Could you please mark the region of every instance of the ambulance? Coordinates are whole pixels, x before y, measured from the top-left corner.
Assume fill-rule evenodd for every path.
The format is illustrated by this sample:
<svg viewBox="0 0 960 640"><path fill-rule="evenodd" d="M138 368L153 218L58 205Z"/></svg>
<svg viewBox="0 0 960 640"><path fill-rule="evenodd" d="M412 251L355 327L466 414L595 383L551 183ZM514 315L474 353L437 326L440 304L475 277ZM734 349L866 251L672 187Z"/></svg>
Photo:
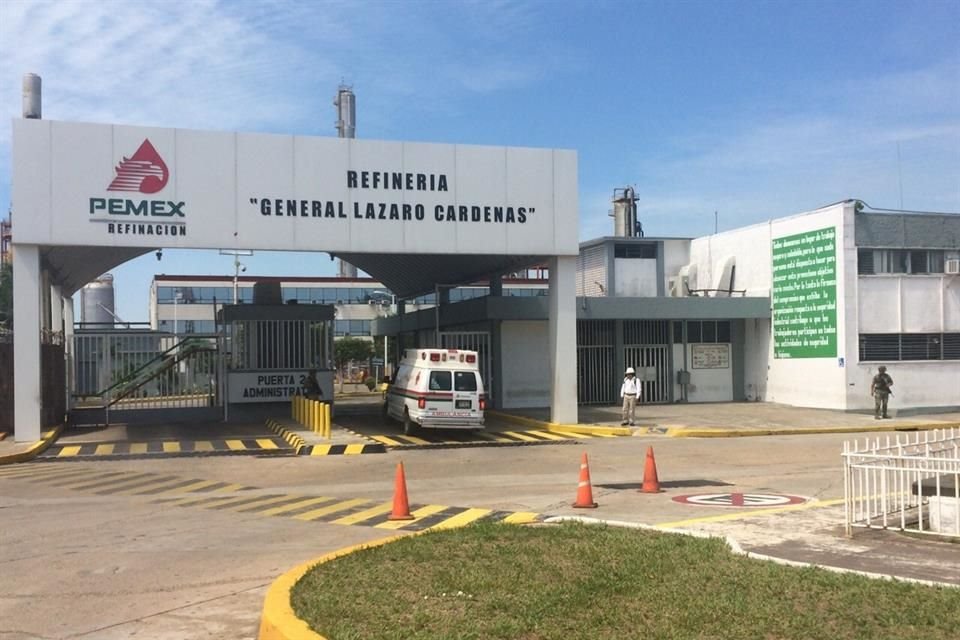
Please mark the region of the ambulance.
<svg viewBox="0 0 960 640"><path fill-rule="evenodd" d="M477 352L452 349L409 349L404 352L404 357L398 366L396 376L388 389L384 406L384 416L402 422L405 435L410 435L418 428L467 429L482 429L484 425L484 414L486 398L480 372Z"/></svg>

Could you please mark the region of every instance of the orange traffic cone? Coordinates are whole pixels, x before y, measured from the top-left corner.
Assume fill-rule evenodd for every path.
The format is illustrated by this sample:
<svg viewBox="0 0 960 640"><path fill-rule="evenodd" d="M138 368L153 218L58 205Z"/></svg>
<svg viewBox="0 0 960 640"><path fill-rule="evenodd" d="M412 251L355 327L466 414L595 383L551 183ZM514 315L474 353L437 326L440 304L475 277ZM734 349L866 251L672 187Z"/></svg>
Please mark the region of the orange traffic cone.
<svg viewBox="0 0 960 640"><path fill-rule="evenodd" d="M576 501L572 506L575 508L597 508L598 504L593 501L591 483L588 465L587 454L583 452L581 463Z"/></svg>
<svg viewBox="0 0 960 640"><path fill-rule="evenodd" d="M643 482L641 491L645 493L656 493L660 492L660 488L653 449L651 445L647 451Z"/></svg>
<svg viewBox="0 0 960 640"><path fill-rule="evenodd" d="M388 520L392 521L399 520L410 520L414 519L410 512L409 508L403 463L400 462L397 467L395 479L395 486L392 510Z"/></svg>

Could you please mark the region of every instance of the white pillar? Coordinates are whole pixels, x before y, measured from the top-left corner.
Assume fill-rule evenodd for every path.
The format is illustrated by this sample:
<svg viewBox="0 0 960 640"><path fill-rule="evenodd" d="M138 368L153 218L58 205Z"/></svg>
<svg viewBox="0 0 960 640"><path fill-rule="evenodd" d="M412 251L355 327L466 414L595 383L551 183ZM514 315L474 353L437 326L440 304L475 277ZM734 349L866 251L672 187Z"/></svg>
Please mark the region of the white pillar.
<svg viewBox="0 0 960 640"><path fill-rule="evenodd" d="M575 282L577 257L573 256L553 257L549 262L549 339L551 378L551 423L574 424L578 423L576 341L576 295Z"/></svg>
<svg viewBox="0 0 960 640"><path fill-rule="evenodd" d="M37 246L17 244L13 248L13 279L15 295L14 310L14 412L14 436L16 441L35 441L40 439L41 431L41 350L40 339L41 317L41 280L39 250Z"/></svg>
<svg viewBox="0 0 960 640"><path fill-rule="evenodd" d="M75 320L74 311L74 302L72 296L68 296L63 299L63 318L64 346L66 362L66 373L65 377L66 385L66 402L65 406L68 411L73 408L73 399L70 393L74 387L74 324Z"/></svg>

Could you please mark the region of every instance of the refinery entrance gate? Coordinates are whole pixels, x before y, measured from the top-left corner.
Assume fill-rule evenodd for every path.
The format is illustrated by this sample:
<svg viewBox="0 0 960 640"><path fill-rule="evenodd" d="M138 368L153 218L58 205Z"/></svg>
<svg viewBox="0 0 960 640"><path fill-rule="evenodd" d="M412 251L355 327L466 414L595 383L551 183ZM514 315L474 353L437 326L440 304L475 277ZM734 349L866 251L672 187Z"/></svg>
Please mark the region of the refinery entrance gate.
<svg viewBox="0 0 960 640"><path fill-rule="evenodd" d="M13 272L17 298L14 310L15 438L20 441L38 440L44 427L41 408L41 335L63 332L67 344L73 344L73 294L90 281L133 258L165 248L321 252L340 258L374 277L402 301L445 287L471 282L545 263L551 276L548 300L551 420L564 423L577 422L577 398L567 391L575 385L575 275L578 246L577 153L567 150L511 148L185 130L40 120L38 109L13 122L12 196ZM96 380L82 390L113 404L133 406L152 396L160 406L193 394L198 402L233 404L224 389L226 373L206 361L208 347L156 334L145 353L119 346L106 336L76 343L95 372L123 352L128 371L89 374Z"/></svg>

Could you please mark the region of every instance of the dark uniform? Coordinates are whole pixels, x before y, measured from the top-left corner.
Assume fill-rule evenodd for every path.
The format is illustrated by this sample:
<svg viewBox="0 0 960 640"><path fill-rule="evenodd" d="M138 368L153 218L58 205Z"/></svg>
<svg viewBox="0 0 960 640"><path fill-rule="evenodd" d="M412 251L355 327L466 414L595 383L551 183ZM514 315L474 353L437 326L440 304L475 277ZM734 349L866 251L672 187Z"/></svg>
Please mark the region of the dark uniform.
<svg viewBox="0 0 960 640"><path fill-rule="evenodd" d="M316 376L316 370L310 370L303 383L303 390L305 397L311 400L320 400L323 396L322 390Z"/></svg>
<svg viewBox="0 0 960 640"><path fill-rule="evenodd" d="M888 399L891 394L892 378L886 372L886 367L882 366L878 369L879 372L873 378L871 386L871 393L875 399L875 419L889 418L887 413Z"/></svg>

